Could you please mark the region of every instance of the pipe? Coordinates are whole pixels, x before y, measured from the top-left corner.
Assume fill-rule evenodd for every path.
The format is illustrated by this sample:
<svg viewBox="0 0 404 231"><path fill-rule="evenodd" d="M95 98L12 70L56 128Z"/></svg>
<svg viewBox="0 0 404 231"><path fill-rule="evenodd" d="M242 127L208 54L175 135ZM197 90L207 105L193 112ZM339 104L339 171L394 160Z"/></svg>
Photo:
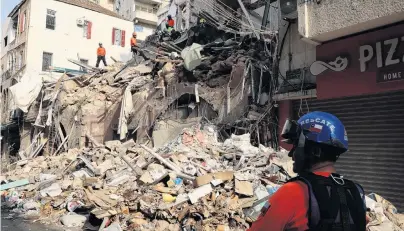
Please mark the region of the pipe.
<svg viewBox="0 0 404 231"><path fill-rule="evenodd" d="M286 37L290 28L291 24L288 20L287 23L288 21L288 25L285 32L284 36L283 36L279 52L278 56L280 57L278 58L280 61L282 53Z"/></svg>
<svg viewBox="0 0 404 231"><path fill-rule="evenodd" d="M264 11L264 14L262 20L261 26L261 30L264 31L267 24L270 7L271 1L267 0L266 3Z"/></svg>
<svg viewBox="0 0 404 231"><path fill-rule="evenodd" d="M249 16L248 12L245 7L241 0L238 0L238 2L247 19L247 20L251 27L251 31L252 29L256 37L257 38L259 39L260 38L259 33L254 30L255 28L251 19Z"/></svg>

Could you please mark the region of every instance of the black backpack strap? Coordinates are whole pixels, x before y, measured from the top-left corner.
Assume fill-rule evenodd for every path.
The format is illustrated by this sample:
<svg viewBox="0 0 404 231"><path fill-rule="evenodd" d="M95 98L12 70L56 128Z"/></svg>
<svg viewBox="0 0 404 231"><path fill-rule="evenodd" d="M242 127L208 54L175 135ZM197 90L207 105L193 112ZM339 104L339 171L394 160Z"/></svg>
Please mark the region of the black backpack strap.
<svg viewBox="0 0 404 231"><path fill-rule="evenodd" d="M314 206L313 203L310 203L312 212L317 210L319 214L319 218L314 221L312 216L309 217L310 223L309 227L313 230L331 230L333 225L335 224L335 218L337 217L340 210L340 200L336 199L332 200L331 198L338 198L338 194L337 189L334 185L331 179L327 177L318 176L312 173L304 173L301 177L306 179L311 185L312 193L317 202L317 206Z"/></svg>
<svg viewBox="0 0 404 231"><path fill-rule="evenodd" d="M343 179L343 183L338 184L333 178L340 178L339 174L333 174L333 177L324 177L316 175L312 173L304 173L297 177L290 180L291 181L296 181L298 180L304 183L308 186L309 194L309 205L308 217L310 230L329 231L364 231L366 226L366 220L365 216L366 212L366 207L364 204L364 192L361 186L356 184L351 181Z"/></svg>
<svg viewBox="0 0 404 231"><path fill-rule="evenodd" d="M366 226L366 213L365 194L363 189L360 185L348 180L346 180L345 186L346 184L347 194L345 195L351 195L347 197L347 199L348 207L351 212L352 219L353 219L355 223L358 228L357 231L366 230L360 228Z"/></svg>

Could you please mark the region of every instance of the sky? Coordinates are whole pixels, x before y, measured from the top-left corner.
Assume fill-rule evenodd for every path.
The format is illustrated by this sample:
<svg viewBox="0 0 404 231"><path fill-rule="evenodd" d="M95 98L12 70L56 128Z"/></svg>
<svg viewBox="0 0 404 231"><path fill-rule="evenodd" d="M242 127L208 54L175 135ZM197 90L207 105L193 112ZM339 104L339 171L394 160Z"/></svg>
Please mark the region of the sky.
<svg viewBox="0 0 404 231"><path fill-rule="evenodd" d="M1 16L1 23L2 25L5 19L6 19L8 15L12 10L21 0L0 0Z"/></svg>

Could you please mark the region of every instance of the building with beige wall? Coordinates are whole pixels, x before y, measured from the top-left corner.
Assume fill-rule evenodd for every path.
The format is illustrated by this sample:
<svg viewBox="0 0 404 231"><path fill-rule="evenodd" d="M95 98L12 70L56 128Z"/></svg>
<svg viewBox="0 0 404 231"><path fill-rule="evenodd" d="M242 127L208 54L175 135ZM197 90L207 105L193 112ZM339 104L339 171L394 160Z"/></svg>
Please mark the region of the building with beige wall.
<svg viewBox="0 0 404 231"><path fill-rule="evenodd" d="M297 0L298 4L299 31L302 36L316 42L321 43L346 36L402 21L404 20L404 1L400 0L386 0L382 1L376 0L333 0L309 1Z"/></svg>
<svg viewBox="0 0 404 231"><path fill-rule="evenodd" d="M2 32L2 50L1 54L2 80L1 86L2 94L2 109L4 115L9 115L8 111L13 110L7 89L25 77L34 78L43 78L50 75L52 67L76 70L80 71L80 67L68 61L68 59L80 60L91 65L96 65L98 43L102 42L106 50L107 64L114 62L110 57L122 61L128 61L132 56L130 49L130 39L133 26L132 22L109 10L89 1L75 0L24 0L14 8L3 26L6 30ZM2 115L2 120L7 119Z"/></svg>
<svg viewBox="0 0 404 231"><path fill-rule="evenodd" d="M67 59L79 59L91 65L95 65L96 59L96 50L100 41L107 50L107 64L112 62L111 56L118 60L125 61L131 58L129 42L132 30L132 23L117 14L94 3L77 0L23 0L9 15L9 24L2 27L8 29L2 33L3 40L2 59L4 74L14 78L17 73L20 77L25 71L39 73L48 71L50 66L60 67L72 69L79 69L75 64L70 63Z"/></svg>
<svg viewBox="0 0 404 231"><path fill-rule="evenodd" d="M27 109L16 103L15 99L21 96L22 91L29 96L31 92L40 91L44 80L51 78L56 79L62 74L51 71L55 68L83 71L80 67L68 61L68 59L79 60L90 65L96 65L98 43L102 42L106 50L106 57L108 65L114 62L111 58L125 62L132 58L132 54L130 50L130 39L133 29L133 22L126 19L116 13L90 1L76 0L22 0L10 13L2 28L1 67L2 71L0 116L2 133L6 138L2 140L2 150L7 153L13 153L21 147L27 147L30 142L31 122L35 121L36 114L32 119ZM24 85L24 89L14 89L17 83ZM38 93L32 96L33 101Z"/></svg>
<svg viewBox="0 0 404 231"><path fill-rule="evenodd" d="M105 8L111 11L114 11L114 8L115 0L87 0L93 2L100 5Z"/></svg>
<svg viewBox="0 0 404 231"><path fill-rule="evenodd" d="M154 33L156 29L158 20L157 12L161 4L163 4L165 0L114 0L114 5L113 10L118 14L124 18L133 22L133 31L137 31L137 37L139 41L145 40L146 37Z"/></svg>

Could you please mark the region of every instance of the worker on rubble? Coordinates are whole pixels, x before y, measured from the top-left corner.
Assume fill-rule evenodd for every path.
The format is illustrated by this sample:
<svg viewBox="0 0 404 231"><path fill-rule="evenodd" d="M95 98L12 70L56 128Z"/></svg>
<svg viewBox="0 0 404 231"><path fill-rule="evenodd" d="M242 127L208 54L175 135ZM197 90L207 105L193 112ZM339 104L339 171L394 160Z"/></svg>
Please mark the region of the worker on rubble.
<svg viewBox="0 0 404 231"><path fill-rule="evenodd" d="M107 67L106 58L105 60L106 52L105 48L104 48L102 43L99 43L99 46L97 50L97 57L96 66L98 69L100 61L102 60L105 67L106 65Z"/></svg>
<svg viewBox="0 0 404 231"><path fill-rule="evenodd" d="M338 118L331 114L323 112L312 112L303 116L297 121L286 120L281 136L288 143L294 145L288 155L294 160L293 171L299 175L290 180L275 192L263 208L257 221L252 224L250 231L285 231L289 230L298 231L314 230L329 231L365 231L367 222L364 192L361 186L336 173L335 164L339 156L348 150L348 139L344 126Z"/></svg>
<svg viewBox="0 0 404 231"><path fill-rule="evenodd" d="M171 15L168 15L167 18L167 22L166 27L168 32L171 32L174 28L175 21L173 20Z"/></svg>
<svg viewBox="0 0 404 231"><path fill-rule="evenodd" d="M197 24L199 25L203 25L204 26L206 22L206 20L205 19L201 17L198 21Z"/></svg>
<svg viewBox="0 0 404 231"><path fill-rule="evenodd" d="M149 60L148 59L140 48L137 44L137 33L135 32L134 31L130 42L131 46L131 51L133 54L134 55L138 55L138 54L144 58L145 60Z"/></svg>

